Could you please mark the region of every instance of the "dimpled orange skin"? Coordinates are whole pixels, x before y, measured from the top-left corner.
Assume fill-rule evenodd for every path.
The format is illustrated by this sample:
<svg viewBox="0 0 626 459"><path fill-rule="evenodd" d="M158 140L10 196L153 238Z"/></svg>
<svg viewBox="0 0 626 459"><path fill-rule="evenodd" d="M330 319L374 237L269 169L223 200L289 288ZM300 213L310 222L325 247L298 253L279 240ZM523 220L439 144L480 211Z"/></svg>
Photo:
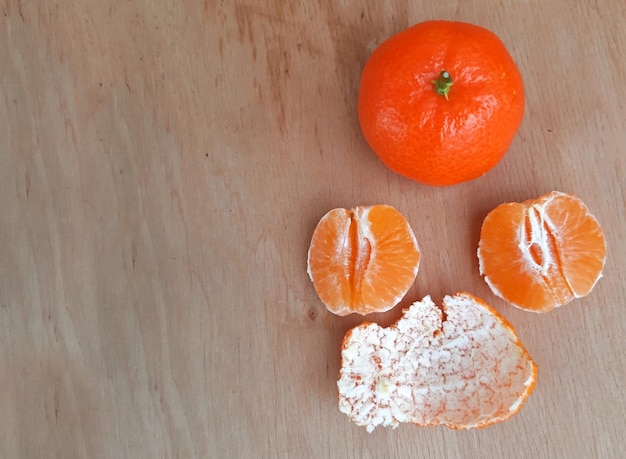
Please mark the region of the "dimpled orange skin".
<svg viewBox="0 0 626 459"><path fill-rule="evenodd" d="M524 90L520 72L503 44L495 34L481 27L465 23L445 21L428 21L416 25L386 40L369 57L361 76L358 104L358 115L363 135L370 146L386 166L406 177L425 184L442 186L451 185L478 178L494 167L504 156L521 123L524 110ZM447 97L436 92L434 82L438 80L443 71L447 71L452 81Z"/></svg>

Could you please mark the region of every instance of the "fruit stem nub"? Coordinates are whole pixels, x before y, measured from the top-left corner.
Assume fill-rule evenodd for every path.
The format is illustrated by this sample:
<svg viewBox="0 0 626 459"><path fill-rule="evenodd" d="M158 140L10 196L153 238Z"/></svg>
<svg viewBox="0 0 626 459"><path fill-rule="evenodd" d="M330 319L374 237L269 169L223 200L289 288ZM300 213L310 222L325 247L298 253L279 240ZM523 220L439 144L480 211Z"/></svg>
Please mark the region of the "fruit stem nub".
<svg viewBox="0 0 626 459"><path fill-rule="evenodd" d="M452 78L449 73L444 69L440 74L438 79L430 81L434 84L435 91L439 94L444 96L448 101L448 94L453 84Z"/></svg>

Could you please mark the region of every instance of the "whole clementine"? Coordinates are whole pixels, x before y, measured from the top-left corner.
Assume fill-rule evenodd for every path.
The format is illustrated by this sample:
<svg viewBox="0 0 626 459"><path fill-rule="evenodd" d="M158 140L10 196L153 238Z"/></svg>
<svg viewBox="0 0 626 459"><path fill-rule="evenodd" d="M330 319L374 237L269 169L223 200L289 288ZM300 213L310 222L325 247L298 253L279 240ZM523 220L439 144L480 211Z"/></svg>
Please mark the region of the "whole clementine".
<svg viewBox="0 0 626 459"><path fill-rule="evenodd" d="M384 164L396 172L411 179L430 185L451 185L478 178L494 167L505 154L520 125L524 110L524 90L520 72L501 40L493 33L481 27L466 23L439 20L419 23L388 39L376 48L367 61L361 76L358 104L359 121L365 139Z"/></svg>

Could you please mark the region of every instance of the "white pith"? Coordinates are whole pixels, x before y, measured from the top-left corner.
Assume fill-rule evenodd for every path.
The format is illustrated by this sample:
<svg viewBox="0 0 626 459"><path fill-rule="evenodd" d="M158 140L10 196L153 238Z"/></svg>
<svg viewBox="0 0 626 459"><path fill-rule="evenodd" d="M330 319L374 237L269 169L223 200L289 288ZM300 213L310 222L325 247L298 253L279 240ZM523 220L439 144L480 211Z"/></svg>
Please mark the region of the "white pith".
<svg viewBox="0 0 626 459"><path fill-rule="evenodd" d="M445 314L427 297L411 306L394 328L382 328L375 324L363 325L352 330L346 340L342 355L342 367L338 382L340 410L345 413L357 424L366 427L370 433L377 426L396 426L402 422L412 422L421 425L445 424L460 428L476 427L503 420L517 410L531 389L535 379L535 367L513 334L491 312L466 296L459 295L443 299ZM493 414L492 392L506 407L505 413ZM453 413L466 409L475 410L466 418L460 418ZM442 412L434 408L442 403L446 406ZM507 377L511 379L511 389L506 388Z"/></svg>

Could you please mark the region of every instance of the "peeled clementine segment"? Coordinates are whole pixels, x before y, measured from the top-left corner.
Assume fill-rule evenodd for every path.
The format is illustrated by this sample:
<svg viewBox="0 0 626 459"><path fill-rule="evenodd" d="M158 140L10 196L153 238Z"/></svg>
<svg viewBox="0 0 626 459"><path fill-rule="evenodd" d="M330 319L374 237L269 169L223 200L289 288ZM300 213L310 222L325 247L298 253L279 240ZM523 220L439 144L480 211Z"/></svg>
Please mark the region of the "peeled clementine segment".
<svg viewBox="0 0 626 459"><path fill-rule="evenodd" d="M573 195L555 191L522 203L504 203L492 210L483 221L478 251L479 267L481 273L494 294L521 309L537 312L546 312L589 294L601 276L606 257L606 244L603 232L598 222L581 200Z"/></svg>
<svg viewBox="0 0 626 459"><path fill-rule="evenodd" d="M419 268L420 252L414 233L403 215L394 208L386 204L345 209L341 208L330 210L319 222L313 234L308 254L307 271L321 300L331 312L341 316L353 313L365 314L386 311L394 307L404 296L414 281Z"/></svg>
<svg viewBox="0 0 626 459"><path fill-rule="evenodd" d="M338 381L339 409L358 425L363 426L370 432L378 426L398 427L399 423L407 422L422 426L443 425L456 429L479 428L506 420L518 412L534 388L537 376L537 367L518 338L512 326L493 309L478 298L467 292L444 297L442 308L437 307L429 296L407 308L398 322L389 328L383 328L374 323L364 323L348 331L344 338L342 348L342 364Z"/></svg>

